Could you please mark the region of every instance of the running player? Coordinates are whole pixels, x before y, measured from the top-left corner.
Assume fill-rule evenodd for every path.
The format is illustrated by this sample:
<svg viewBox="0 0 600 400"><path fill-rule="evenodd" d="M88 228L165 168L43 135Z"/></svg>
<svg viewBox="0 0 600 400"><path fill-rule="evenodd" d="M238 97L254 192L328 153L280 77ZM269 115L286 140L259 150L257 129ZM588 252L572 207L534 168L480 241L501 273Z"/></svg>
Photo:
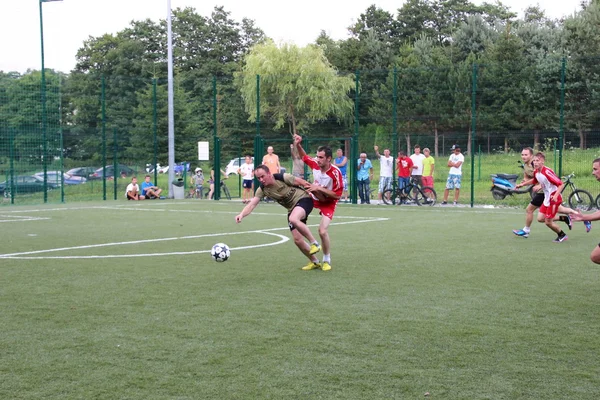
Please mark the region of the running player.
<svg viewBox="0 0 600 400"><path fill-rule="evenodd" d="M294 136L294 143L305 164L313 170L314 183L306 186L307 191L313 196L314 202L314 206L319 209L322 217L319 226L319 234L321 241L323 252L323 262L321 267L323 271L327 271L331 269L330 240L328 229L333 217L337 203L341 196L343 191L343 177L339 168L332 164L332 151L330 147L326 146L322 146L317 149L316 157L316 161L307 155L301 145L302 137L296 134ZM311 268L307 266L305 270L313 269L318 267Z"/></svg>
<svg viewBox="0 0 600 400"><path fill-rule="evenodd" d="M595 213L589 214L584 215L580 214L573 215L573 220L578 221L593 221L600 220L600 211L596 211ZM592 166L592 173L598 182L600 179L600 158L598 158L593 161ZM591 253L590 257L591 261L597 264L600 264L600 244L595 247Z"/></svg>

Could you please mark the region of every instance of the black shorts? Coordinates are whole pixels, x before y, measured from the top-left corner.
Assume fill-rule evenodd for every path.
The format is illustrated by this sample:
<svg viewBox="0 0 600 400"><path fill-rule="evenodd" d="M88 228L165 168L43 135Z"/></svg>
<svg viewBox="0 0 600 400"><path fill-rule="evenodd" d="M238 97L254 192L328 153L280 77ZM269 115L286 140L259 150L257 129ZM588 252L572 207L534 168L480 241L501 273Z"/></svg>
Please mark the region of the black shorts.
<svg viewBox="0 0 600 400"><path fill-rule="evenodd" d="M307 198L302 199L297 202L294 208L299 207L300 207L305 210L305 214L306 214L305 218L300 221L306 224L308 216L312 212L313 208L313 202L312 198ZM288 225L290 229L290 231L294 230L295 228L289 221L289 217L291 213L288 213Z"/></svg>
<svg viewBox="0 0 600 400"><path fill-rule="evenodd" d="M543 204L544 200L544 192L539 192L535 194L530 203L532 205L539 208Z"/></svg>
<svg viewBox="0 0 600 400"><path fill-rule="evenodd" d="M242 183L243 188L247 189L251 189L252 188L253 180L246 180L244 179Z"/></svg>

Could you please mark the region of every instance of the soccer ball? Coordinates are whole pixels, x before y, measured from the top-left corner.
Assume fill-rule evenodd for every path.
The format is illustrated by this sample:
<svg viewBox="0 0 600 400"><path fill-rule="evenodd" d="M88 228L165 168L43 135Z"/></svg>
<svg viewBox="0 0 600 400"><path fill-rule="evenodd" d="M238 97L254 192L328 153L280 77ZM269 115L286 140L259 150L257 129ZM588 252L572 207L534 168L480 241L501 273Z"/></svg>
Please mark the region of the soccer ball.
<svg viewBox="0 0 600 400"><path fill-rule="evenodd" d="M217 262L223 262L227 260L230 256L230 250L228 246L226 244L222 243L217 243L212 247L211 251L211 255L213 259Z"/></svg>

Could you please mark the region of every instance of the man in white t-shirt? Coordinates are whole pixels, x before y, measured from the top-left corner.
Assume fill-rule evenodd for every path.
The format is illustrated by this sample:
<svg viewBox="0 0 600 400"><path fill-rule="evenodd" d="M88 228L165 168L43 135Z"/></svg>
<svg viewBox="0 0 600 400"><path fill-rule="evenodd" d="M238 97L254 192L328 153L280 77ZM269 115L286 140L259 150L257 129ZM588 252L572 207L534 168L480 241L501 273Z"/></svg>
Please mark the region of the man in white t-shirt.
<svg viewBox="0 0 600 400"><path fill-rule="evenodd" d="M253 186L254 170L254 166L250 155L245 155L245 163L240 166L238 172L242 177L243 180L242 185L243 186L242 201L244 204L249 203L253 196L252 188Z"/></svg>
<svg viewBox="0 0 600 400"><path fill-rule="evenodd" d="M423 164L424 159L425 161L425 155L421 153L421 149L419 144L414 145L414 153L410 157L413 163L413 169L411 173L412 178L416 181L419 186L422 186Z"/></svg>
<svg viewBox="0 0 600 400"><path fill-rule="evenodd" d="M453 189L455 190L454 197L454 205L457 205L461 185L462 169L462 165L464 162L464 157L459 146L454 144L451 149L453 152L450 156L447 164L450 168L443 199L442 205L447 204L447 200L449 195L449 190Z"/></svg>
<svg viewBox="0 0 600 400"><path fill-rule="evenodd" d="M131 183L127 185L126 192L126 196L127 200L143 200L144 196L140 195L140 190L139 186L137 182L136 176L132 177Z"/></svg>
<svg viewBox="0 0 600 400"><path fill-rule="evenodd" d="M390 149L384 149L384 153L382 156L378 151L379 146L373 146L377 157L380 161L380 178L379 183L378 194L379 204L382 204L382 195L384 191L391 188L393 176L394 168L394 158L390 156Z"/></svg>

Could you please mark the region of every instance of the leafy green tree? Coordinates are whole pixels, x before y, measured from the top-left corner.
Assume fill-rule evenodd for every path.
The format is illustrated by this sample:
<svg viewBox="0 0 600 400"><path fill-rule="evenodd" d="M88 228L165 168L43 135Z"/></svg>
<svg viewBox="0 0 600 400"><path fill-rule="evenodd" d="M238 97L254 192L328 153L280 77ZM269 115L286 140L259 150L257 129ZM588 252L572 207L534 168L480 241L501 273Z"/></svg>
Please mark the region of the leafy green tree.
<svg viewBox="0 0 600 400"><path fill-rule="evenodd" d="M236 74L236 81L241 92L250 121L257 121L257 76L260 76L260 108L262 116L268 116L276 129L287 126L290 133L308 130L311 124L333 118L341 122L352 116L353 104L348 96L355 84L351 76L340 76L327 60L322 49L312 44L303 48L288 44L278 47L271 41L253 47L245 58L242 70Z"/></svg>

